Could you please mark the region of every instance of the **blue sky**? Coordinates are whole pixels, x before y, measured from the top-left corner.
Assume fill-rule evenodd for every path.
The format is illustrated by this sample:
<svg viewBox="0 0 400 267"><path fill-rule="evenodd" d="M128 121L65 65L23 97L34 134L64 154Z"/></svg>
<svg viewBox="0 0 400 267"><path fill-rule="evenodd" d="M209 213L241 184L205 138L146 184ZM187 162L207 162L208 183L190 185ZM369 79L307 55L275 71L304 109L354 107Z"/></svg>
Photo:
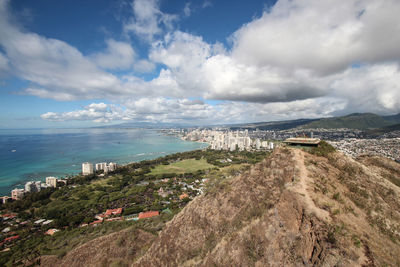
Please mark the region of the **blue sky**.
<svg viewBox="0 0 400 267"><path fill-rule="evenodd" d="M328 0L323 2L315 0L243 1L200 0L184 1L173 0L63 1L37 0L0 0L0 128L63 127L75 127L132 122L159 122L200 124L262 121L338 115L354 112L373 112L381 114L400 113L400 81L398 44L400 40L399 20L396 12L400 12L400 3L394 0L338 1Z"/></svg>

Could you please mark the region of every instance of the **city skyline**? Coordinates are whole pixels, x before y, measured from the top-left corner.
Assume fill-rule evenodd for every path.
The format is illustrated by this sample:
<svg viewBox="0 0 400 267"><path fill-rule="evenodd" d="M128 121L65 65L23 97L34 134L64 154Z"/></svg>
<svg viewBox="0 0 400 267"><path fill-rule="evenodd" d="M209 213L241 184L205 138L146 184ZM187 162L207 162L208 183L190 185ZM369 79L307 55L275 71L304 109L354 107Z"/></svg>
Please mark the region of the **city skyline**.
<svg viewBox="0 0 400 267"><path fill-rule="evenodd" d="M63 127L97 126L127 122L198 124L234 123L324 117L360 112L371 112L379 114L394 114L400 112L400 73L399 66L400 20L397 15L400 11L400 3L394 0L336 1L299 0L259 1L194 1L136 0L69 2L0 0L0 92L2 100L0 120L0 128Z"/></svg>

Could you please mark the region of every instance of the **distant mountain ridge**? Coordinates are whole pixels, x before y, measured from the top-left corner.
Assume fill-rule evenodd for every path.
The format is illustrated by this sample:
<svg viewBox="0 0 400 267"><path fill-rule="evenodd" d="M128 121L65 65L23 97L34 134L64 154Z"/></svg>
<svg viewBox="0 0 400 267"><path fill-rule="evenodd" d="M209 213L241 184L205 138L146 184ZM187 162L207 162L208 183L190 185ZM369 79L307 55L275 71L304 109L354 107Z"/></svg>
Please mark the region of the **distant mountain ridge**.
<svg viewBox="0 0 400 267"><path fill-rule="evenodd" d="M400 113L393 115L383 116L384 119L391 122L398 124L400 124Z"/></svg>
<svg viewBox="0 0 400 267"><path fill-rule="evenodd" d="M328 118L306 119L291 120L285 121L263 122L243 124L239 124L230 126L231 129L248 129L271 130L284 130L297 128L302 129L322 128L326 129L343 128L363 130L383 128L388 127L387 130L390 130L392 125L400 124L400 113L395 115L383 116L371 113L353 113L348 115Z"/></svg>
<svg viewBox="0 0 400 267"><path fill-rule="evenodd" d="M381 135L387 133L395 131L400 131L400 124L393 124L395 125L390 125L385 127L373 129L369 129L365 131L366 135L370 137L376 137Z"/></svg>
<svg viewBox="0 0 400 267"><path fill-rule="evenodd" d="M394 124L383 117L372 113L354 113L342 117L324 118L307 124L302 126L301 128L324 128L328 129L337 128L342 128L357 129L361 130L377 128L385 127Z"/></svg>

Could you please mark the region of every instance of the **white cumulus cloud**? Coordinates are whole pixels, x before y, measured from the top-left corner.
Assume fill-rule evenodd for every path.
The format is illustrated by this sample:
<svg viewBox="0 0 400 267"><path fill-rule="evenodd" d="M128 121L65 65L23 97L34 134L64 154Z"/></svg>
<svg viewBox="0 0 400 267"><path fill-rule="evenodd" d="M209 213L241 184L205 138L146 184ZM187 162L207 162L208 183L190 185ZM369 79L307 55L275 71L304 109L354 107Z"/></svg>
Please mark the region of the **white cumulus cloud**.
<svg viewBox="0 0 400 267"><path fill-rule="evenodd" d="M115 105L102 103L93 103L80 110L73 111L61 113L49 112L41 115L42 119L50 121L88 121L88 120L96 122L109 122L115 120L122 120L126 119L124 116L124 111L119 107Z"/></svg>
<svg viewBox="0 0 400 267"><path fill-rule="evenodd" d="M127 69L131 67L135 59L136 54L132 47L129 43L123 42L119 42L112 39L106 40L107 48L105 52L97 53L92 56L97 65L103 68L108 69Z"/></svg>
<svg viewBox="0 0 400 267"><path fill-rule="evenodd" d="M219 43L207 43L203 37L177 30L174 26L179 20L178 16L161 12L159 0L136 0L132 2L132 18L127 20L123 27L126 33L132 33L144 39L149 47L148 55L137 57L130 41L123 42L112 39L106 40L106 49L88 56L83 55L78 49L62 41L45 37L21 29L10 22L11 13L5 0L0 0L0 47L0 71L6 68L16 76L31 83L24 93L62 101L72 101L78 99L106 99L115 104L101 111L98 107L89 107L69 113L46 113L41 117L48 120L121 120L125 119L151 121L228 121L263 120L322 116L350 112L364 112L391 113L400 112L400 51L398 47L400 40L400 2L396 0L295 0L279 0L259 17L242 26L230 36L231 48ZM206 102L188 105L188 99L205 99ZM133 70L120 75L114 74L109 70ZM153 72L146 80L135 74ZM207 104L208 100L221 100L217 105Z"/></svg>
<svg viewBox="0 0 400 267"><path fill-rule="evenodd" d="M279 66L286 69L308 69L320 73L332 73L343 70L356 63L374 63L389 60L400 60L400 53L398 46L400 39L400 25L398 15L400 11L400 2L396 0L366 0L362 1L352 0L339 1L335 0L300 0L296 1L286 0L279 0L268 12L264 12L261 17L243 26L233 36L234 42L233 57L245 63L260 66Z"/></svg>
<svg viewBox="0 0 400 267"><path fill-rule="evenodd" d="M124 25L124 29L126 33L132 32L148 41L152 41L155 36L159 35L163 32L163 28L169 30L173 28L173 24L178 18L178 16L171 14L163 13L159 8L159 0L134 0L132 4L133 15L134 15L132 19Z"/></svg>
<svg viewBox="0 0 400 267"><path fill-rule="evenodd" d="M4 71L8 69L9 60L0 52L0 74L2 70L3 71Z"/></svg>

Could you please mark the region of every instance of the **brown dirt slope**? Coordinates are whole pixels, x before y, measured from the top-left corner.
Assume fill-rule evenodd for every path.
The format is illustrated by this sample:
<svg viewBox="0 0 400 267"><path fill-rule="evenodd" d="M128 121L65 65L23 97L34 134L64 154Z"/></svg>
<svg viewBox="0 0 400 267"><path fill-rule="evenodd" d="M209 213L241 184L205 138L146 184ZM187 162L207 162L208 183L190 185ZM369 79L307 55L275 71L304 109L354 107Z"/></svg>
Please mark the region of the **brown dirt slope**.
<svg viewBox="0 0 400 267"><path fill-rule="evenodd" d="M400 266L399 226L400 218L400 188L396 182L400 177L400 164L380 158L365 158L355 161L338 152L332 153L325 157L318 157L297 149L279 148L265 160L240 175L222 181L206 193L196 198L168 223L143 256L134 262L132 266L380 266Z"/></svg>
<svg viewBox="0 0 400 267"><path fill-rule="evenodd" d="M90 241L68 252L64 257L60 258L56 256L42 256L41 259L40 266L62 267L83 266L127 266L138 257L142 255L147 248L149 247L155 236L147 232L132 228L124 229L124 230L100 237Z"/></svg>

